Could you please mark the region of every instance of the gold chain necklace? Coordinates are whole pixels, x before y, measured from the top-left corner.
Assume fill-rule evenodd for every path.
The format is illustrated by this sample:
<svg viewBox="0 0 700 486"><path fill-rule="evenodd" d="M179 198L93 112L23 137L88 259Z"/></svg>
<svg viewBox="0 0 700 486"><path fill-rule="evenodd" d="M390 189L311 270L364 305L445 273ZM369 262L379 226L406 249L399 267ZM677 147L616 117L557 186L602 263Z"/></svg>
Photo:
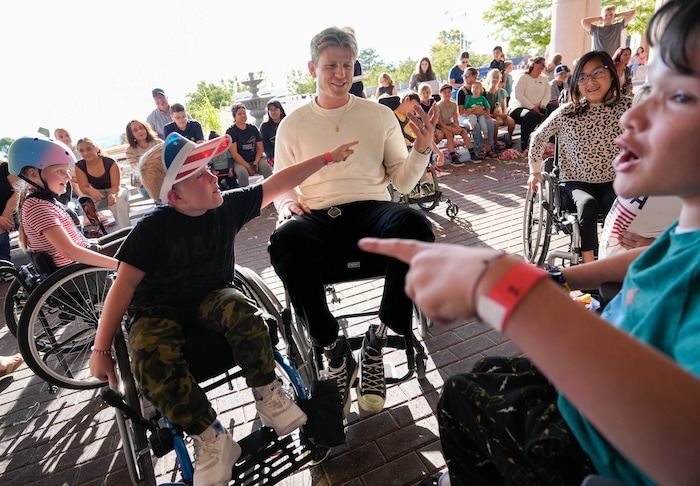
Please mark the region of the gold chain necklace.
<svg viewBox="0 0 700 486"><path fill-rule="evenodd" d="M320 108L323 115L330 121L335 125L335 133L339 132L339 126L343 119L348 109L350 103L350 99L348 99L348 101L345 106L345 108L340 118L337 123L332 120L330 116L326 113L324 108L322 108L319 104L319 108Z"/></svg>

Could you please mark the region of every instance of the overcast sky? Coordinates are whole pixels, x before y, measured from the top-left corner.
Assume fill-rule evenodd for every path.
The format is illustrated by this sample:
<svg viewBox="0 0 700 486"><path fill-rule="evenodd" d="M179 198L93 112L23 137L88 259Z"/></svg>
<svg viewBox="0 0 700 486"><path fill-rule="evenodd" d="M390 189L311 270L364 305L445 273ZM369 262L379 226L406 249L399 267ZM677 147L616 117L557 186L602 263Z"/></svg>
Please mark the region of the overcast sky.
<svg viewBox="0 0 700 486"><path fill-rule="evenodd" d="M490 2L482 0L436 0L413 9L400 2L346 2L347 11L340 11L340 4L316 0L218 1L171 0L167 1L129 0L110 2L99 0L1 0L0 5L3 45L3 70L0 83L0 138L35 134L38 127L55 128L61 125L70 131L74 141L83 136L95 138L121 133L130 119L144 119L154 108L151 91L155 86L164 89L171 103L185 101L185 95L195 90L199 81L218 84L220 80L247 77L248 72L265 71L277 88L285 88L286 73L294 69L305 69L309 56L309 40L315 33L331 25L355 27L360 49L373 48L383 60L394 62L411 58L417 60L426 55L442 29L461 28L473 43L473 50L489 53L494 40L484 31L481 14Z"/></svg>

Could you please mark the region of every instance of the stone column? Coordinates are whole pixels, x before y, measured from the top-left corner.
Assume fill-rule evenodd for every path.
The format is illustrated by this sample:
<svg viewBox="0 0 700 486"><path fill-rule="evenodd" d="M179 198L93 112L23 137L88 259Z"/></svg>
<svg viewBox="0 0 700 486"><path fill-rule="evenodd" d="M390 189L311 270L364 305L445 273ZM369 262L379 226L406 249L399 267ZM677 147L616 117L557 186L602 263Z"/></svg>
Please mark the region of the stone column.
<svg viewBox="0 0 700 486"><path fill-rule="evenodd" d="M580 22L582 18L599 15L601 10L601 0L552 0L552 28L550 53L561 53L565 63L573 71L573 61L592 48L591 38L582 27Z"/></svg>

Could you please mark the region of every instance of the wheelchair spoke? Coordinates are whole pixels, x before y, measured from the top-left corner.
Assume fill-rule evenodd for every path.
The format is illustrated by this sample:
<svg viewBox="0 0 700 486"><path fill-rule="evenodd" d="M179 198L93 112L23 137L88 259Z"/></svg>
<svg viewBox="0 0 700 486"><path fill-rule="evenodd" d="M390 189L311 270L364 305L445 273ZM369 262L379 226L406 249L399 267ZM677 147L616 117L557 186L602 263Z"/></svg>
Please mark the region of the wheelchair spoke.
<svg viewBox="0 0 700 486"><path fill-rule="evenodd" d="M90 388L102 386L102 382L92 377L89 369L90 349L93 343L106 295L112 280L110 271L78 264L62 268L52 274L30 294L21 317L18 332L19 343L28 365L38 376L57 386L71 388Z"/></svg>

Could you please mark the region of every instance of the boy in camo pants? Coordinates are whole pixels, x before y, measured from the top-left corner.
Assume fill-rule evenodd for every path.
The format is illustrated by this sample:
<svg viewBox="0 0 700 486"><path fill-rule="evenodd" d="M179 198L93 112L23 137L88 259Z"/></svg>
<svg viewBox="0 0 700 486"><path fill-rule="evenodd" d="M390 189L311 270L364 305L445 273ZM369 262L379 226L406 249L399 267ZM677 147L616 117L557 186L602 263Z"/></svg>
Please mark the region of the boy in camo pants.
<svg viewBox="0 0 700 486"><path fill-rule="evenodd" d="M275 365L269 333L259 308L231 285L235 265L234 248L235 236L245 223L259 215L260 209L332 161L343 162L352 152L352 143L343 145L269 178L260 184L221 193L216 178L206 167L212 156L225 151L231 144L230 137L225 136L197 145L175 133L143 156L140 163L141 180L153 199L168 206L160 206L137 224L116 255L120 263L116 280L106 300L90 362L91 373L98 378L116 384L110 346L122 317L128 310L131 317L129 340L132 371L144 394L171 422L180 426L193 438L195 453L194 486L229 483L233 467L242 450L218 421L209 400L192 375L183 354L184 334L195 326L224 334L255 398L257 410L263 424L274 428L278 435L286 435L306 422L306 415L282 391L274 372Z"/></svg>

